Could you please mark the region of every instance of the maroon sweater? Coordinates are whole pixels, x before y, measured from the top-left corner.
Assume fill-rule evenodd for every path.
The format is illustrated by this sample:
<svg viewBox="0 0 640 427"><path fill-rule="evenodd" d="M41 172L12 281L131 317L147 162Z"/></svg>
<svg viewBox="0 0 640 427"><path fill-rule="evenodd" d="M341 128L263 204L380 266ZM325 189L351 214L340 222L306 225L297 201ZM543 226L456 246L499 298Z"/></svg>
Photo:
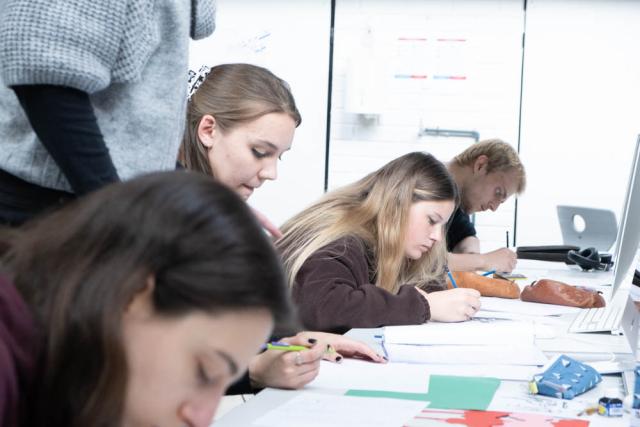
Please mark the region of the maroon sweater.
<svg viewBox="0 0 640 427"><path fill-rule="evenodd" d="M24 413L27 400L27 395L36 373L39 346L34 319L29 309L13 284L0 274L0 425L4 427L12 427L25 424L20 415Z"/></svg>
<svg viewBox="0 0 640 427"><path fill-rule="evenodd" d="M359 238L347 237L338 240L319 250L307 259L298 273L292 291L292 296L298 307L300 318L307 329L342 333L352 328L369 328L393 325L422 324L430 318L430 311L428 303L412 285L402 285L396 295L374 285L374 270L366 246ZM427 291L442 290L441 285L432 285Z"/></svg>

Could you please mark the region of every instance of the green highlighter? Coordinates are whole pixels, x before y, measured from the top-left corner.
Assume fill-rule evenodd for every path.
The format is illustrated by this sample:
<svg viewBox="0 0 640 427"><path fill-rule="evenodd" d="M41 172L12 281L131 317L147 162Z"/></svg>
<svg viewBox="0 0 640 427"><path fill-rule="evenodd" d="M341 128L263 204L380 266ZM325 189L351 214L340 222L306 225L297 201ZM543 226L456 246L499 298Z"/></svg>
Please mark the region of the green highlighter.
<svg viewBox="0 0 640 427"><path fill-rule="evenodd" d="M285 343L277 342L273 342L271 343L267 343L264 348L268 350L294 351L299 351L308 350L308 347L297 345L290 345Z"/></svg>

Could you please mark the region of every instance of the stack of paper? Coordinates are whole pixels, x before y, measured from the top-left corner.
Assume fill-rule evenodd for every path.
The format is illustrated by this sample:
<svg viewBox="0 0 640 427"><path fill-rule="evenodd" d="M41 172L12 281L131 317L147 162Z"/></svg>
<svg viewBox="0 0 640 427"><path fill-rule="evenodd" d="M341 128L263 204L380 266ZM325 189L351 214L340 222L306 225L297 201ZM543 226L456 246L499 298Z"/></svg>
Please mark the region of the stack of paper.
<svg viewBox="0 0 640 427"><path fill-rule="evenodd" d="M531 345L534 341L534 327L532 322L491 319L475 319L470 321L458 323L444 323L432 322L421 325L384 327L384 342L392 344L411 344L416 345L420 344L437 345L499 345L504 343Z"/></svg>
<svg viewBox="0 0 640 427"><path fill-rule="evenodd" d="M422 364L430 373L431 375L452 376L479 377L484 378L497 378L501 380L518 381L527 381L531 380L533 376L541 371L541 366L525 365L508 365L495 363L483 365L479 364L462 365L446 364Z"/></svg>
<svg viewBox="0 0 640 427"><path fill-rule="evenodd" d="M464 365L477 364L494 364L498 361L503 364L516 365L526 365L541 366L549 361L542 351L533 344L527 345L523 344L517 345L502 344L492 345L473 345L469 346L463 345L413 345L384 343L384 349L389 360L396 362L433 364L460 364Z"/></svg>
<svg viewBox="0 0 640 427"><path fill-rule="evenodd" d="M518 299L510 299L490 297L481 297L481 310L486 311L516 313L521 315L542 316L556 316L566 314L570 314L580 312L580 308L559 305L535 303L522 301Z"/></svg>
<svg viewBox="0 0 640 427"><path fill-rule="evenodd" d="M476 319L462 323L438 323L434 322L422 325L385 327L383 347L390 361L395 362L422 364L433 374L447 374L457 372L464 375L483 377L492 377L508 380L529 380L548 360L544 354L534 343L535 326L533 322L492 319ZM446 367L456 366L453 370Z"/></svg>

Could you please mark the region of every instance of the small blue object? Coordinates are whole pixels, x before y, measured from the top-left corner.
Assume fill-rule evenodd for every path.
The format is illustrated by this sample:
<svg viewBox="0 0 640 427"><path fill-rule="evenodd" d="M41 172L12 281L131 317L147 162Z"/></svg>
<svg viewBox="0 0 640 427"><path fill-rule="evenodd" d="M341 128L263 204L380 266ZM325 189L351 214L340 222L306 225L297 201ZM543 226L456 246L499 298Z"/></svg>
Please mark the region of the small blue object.
<svg viewBox="0 0 640 427"><path fill-rule="evenodd" d="M589 390L603 380L600 374L593 368L569 357L561 354L543 373L535 375L533 379L529 384L531 393L566 399L571 399Z"/></svg>
<svg viewBox="0 0 640 427"><path fill-rule="evenodd" d="M623 403L621 399L617 398L602 397L598 403L598 414L609 417L622 417L624 414Z"/></svg>
<svg viewBox="0 0 640 427"><path fill-rule="evenodd" d="M492 270L488 271L482 274L482 276L488 276L493 274L497 271L495 270Z"/></svg>
<svg viewBox="0 0 640 427"><path fill-rule="evenodd" d="M446 273L447 271L448 276L452 283L452 285L455 289L456 288L458 287L448 267L445 267Z"/></svg>

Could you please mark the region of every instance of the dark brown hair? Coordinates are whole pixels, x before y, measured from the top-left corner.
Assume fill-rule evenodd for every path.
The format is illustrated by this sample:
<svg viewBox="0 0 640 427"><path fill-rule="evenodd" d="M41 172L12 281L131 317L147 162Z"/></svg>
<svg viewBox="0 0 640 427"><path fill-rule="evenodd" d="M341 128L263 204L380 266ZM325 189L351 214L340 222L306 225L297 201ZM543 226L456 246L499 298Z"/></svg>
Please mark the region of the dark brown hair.
<svg viewBox="0 0 640 427"><path fill-rule="evenodd" d="M289 115L294 121L297 128L301 122L301 117L288 84L265 68L249 64L223 64L212 68L206 78L192 96L188 104L185 131L179 153L179 162L187 169L215 176L215 172L211 169L206 148L200 143L197 133L198 126L203 116L208 114L214 117L221 132L227 132L240 125L250 122L270 113L283 113Z"/></svg>
<svg viewBox="0 0 640 427"><path fill-rule="evenodd" d="M44 342L41 382L38 386L35 401L29 411L33 425L62 426L114 426L120 424L128 375L122 339L121 318L126 306L137 292L142 291L150 274L155 277L153 300L155 310L161 315L178 317L196 311L211 313L267 307L278 325L290 321L291 310L280 262L272 246L245 203L229 189L200 174L183 171L155 174L107 187L20 230L7 230L0 240L4 249L3 266L32 310L42 331Z"/></svg>

